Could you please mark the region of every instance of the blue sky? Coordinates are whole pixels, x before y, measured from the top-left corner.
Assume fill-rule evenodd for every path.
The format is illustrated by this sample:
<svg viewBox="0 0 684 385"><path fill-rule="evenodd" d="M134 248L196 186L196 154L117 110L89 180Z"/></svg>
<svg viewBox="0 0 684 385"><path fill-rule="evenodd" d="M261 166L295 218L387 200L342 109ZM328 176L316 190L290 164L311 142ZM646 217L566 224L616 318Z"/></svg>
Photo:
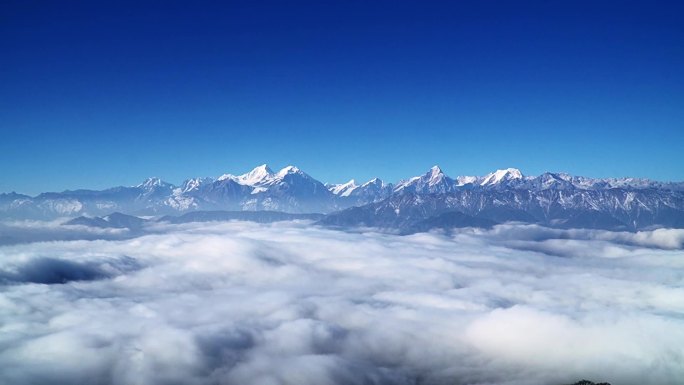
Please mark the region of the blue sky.
<svg viewBox="0 0 684 385"><path fill-rule="evenodd" d="M531 175L550 170L589 176L635 176L666 180L684 180L684 6L681 2L539 1L406 2L396 1L283 2L249 1L227 2L71 2L9 1L0 6L0 191L36 192L135 184L153 174L176 184L186 177L245 172L263 162L278 168L293 163L324 182L371 179L374 175L391 181L417 174L438 163L450 175L484 174L497 168L516 167Z"/></svg>

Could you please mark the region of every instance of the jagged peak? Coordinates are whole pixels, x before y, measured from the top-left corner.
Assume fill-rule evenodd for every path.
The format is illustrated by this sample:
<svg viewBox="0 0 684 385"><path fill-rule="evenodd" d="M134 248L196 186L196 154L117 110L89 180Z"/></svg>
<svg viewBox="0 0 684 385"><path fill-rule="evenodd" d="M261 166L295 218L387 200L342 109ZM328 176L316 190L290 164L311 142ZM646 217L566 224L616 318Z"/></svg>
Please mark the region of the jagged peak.
<svg viewBox="0 0 684 385"><path fill-rule="evenodd" d="M436 165L432 167L431 168L426 175L427 178L428 176L428 184L433 185L440 182L446 178L446 176L439 166L437 165Z"/></svg>
<svg viewBox="0 0 684 385"><path fill-rule="evenodd" d="M482 181L481 185L492 185L497 184L503 181L518 179L522 179L523 175L519 169L513 168L509 168L505 169L500 169L496 171L485 176Z"/></svg>
<svg viewBox="0 0 684 385"><path fill-rule="evenodd" d="M207 177L198 177L194 178L191 178L184 181L180 187L181 192L186 192L198 189L202 184L209 183L213 182L213 178Z"/></svg>
<svg viewBox="0 0 684 385"><path fill-rule="evenodd" d="M195 178L190 178L185 180L183 183L183 184L194 183L202 183L215 180L211 177L193 177Z"/></svg>
<svg viewBox="0 0 684 385"><path fill-rule="evenodd" d="M325 185L326 187L335 188L340 187L357 186L355 179L351 179L347 182L343 183L326 183Z"/></svg>
<svg viewBox="0 0 684 385"><path fill-rule="evenodd" d="M279 176L283 176L288 174L301 173L301 171L298 167L291 165L289 165L280 170L278 173Z"/></svg>
<svg viewBox="0 0 684 385"><path fill-rule="evenodd" d="M544 173L538 176L537 178L548 179L564 180L568 180L572 178L570 175L563 173L548 172L544 172Z"/></svg>
<svg viewBox="0 0 684 385"><path fill-rule="evenodd" d="M359 187L356 183L354 179L351 179L349 182L341 184L332 185L329 187L329 191L336 195L344 196L348 196L354 190Z"/></svg>
<svg viewBox="0 0 684 385"><path fill-rule="evenodd" d="M217 181L222 181L230 179L232 180L236 180L238 177L232 174L228 173L222 175L217 178Z"/></svg>
<svg viewBox="0 0 684 385"><path fill-rule="evenodd" d="M436 165L432 167L431 167L429 171L425 174L430 179L440 178L441 176L445 176L445 175L441 168L437 165Z"/></svg>
<svg viewBox="0 0 684 385"><path fill-rule="evenodd" d="M522 178L523 176L522 172L519 169L515 168L506 168L508 169L498 170L497 169L497 173L502 173L506 175L509 175L516 178Z"/></svg>
<svg viewBox="0 0 684 385"><path fill-rule="evenodd" d="M241 175L237 177L241 184L251 185L256 184L265 180L273 176L273 171L269 168L267 164L263 164L256 167L249 172L245 174Z"/></svg>
<svg viewBox="0 0 684 385"><path fill-rule="evenodd" d="M163 181L158 177L150 177L145 179L142 183L136 186L136 187L141 188L147 188L145 189L161 186L168 183Z"/></svg>
<svg viewBox="0 0 684 385"><path fill-rule="evenodd" d="M456 178L456 182L457 186L463 186L469 184L476 184L479 178L475 176L459 176Z"/></svg>
<svg viewBox="0 0 684 385"><path fill-rule="evenodd" d="M362 184L362 187L365 187L371 185L384 185L384 182L379 178L376 177Z"/></svg>
<svg viewBox="0 0 684 385"><path fill-rule="evenodd" d="M272 174L273 172L267 164L263 164L254 168L250 173L263 173Z"/></svg>

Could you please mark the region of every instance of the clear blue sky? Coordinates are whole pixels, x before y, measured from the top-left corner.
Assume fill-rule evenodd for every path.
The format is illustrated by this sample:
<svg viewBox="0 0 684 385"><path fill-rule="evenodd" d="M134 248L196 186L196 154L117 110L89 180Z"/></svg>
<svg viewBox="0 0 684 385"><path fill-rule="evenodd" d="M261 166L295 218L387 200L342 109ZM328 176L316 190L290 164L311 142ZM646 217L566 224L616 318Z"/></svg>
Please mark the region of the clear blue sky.
<svg viewBox="0 0 684 385"><path fill-rule="evenodd" d="M635 176L666 180L684 180L684 2L674 1L539 1L404 2L400 1L229 1L221 2L29 1L3 1L0 10L0 191L36 192L135 184L150 175L176 183L187 177L244 172L263 162L277 168L293 163L322 181L366 180L376 176L392 181L419 173L438 163L449 175L484 174L496 168L517 167L530 176L549 170L589 176Z"/></svg>

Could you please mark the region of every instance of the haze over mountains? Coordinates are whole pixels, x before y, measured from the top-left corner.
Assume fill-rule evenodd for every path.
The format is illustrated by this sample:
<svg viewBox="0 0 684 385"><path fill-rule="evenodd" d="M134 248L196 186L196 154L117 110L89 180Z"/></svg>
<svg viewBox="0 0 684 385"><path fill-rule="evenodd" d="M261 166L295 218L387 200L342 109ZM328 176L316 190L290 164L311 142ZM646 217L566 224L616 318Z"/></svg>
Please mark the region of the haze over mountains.
<svg viewBox="0 0 684 385"><path fill-rule="evenodd" d="M684 227L684 183L662 182L631 178L595 179L559 173L547 173L537 176L526 176L514 168L499 170L483 176L449 177L436 165L424 174L406 179L394 184L376 178L364 183L354 181L338 184L324 184L293 165L275 172L266 165L261 165L242 175L225 174L215 178L192 178L177 186L153 177L136 186L111 188L104 190L79 190L43 193L33 197L16 193L0 194L0 215L5 218L28 219L47 219L69 216L102 216L117 212L132 215L178 215L196 211L276 211L288 213L328 213L319 223L332 226L366 226L397 229L410 232L437 227L485 226L510 221L534 223L557 227L579 227L630 230L658 227Z"/></svg>

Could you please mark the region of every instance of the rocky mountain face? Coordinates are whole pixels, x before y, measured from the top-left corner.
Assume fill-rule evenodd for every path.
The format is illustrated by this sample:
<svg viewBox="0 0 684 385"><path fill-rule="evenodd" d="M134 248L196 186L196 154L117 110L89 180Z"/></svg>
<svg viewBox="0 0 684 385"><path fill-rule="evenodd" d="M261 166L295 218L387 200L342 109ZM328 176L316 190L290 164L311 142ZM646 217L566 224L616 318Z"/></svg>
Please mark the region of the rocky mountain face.
<svg viewBox="0 0 684 385"><path fill-rule="evenodd" d="M511 222L535 223L551 227L607 229L612 230L637 230L658 227L684 228L684 194L680 191L668 191L649 188L639 190L620 188L587 190L577 189L554 189L532 190L520 188L498 188L494 189L465 189L446 193L428 194L407 193L394 195L385 200L332 213L323 218L320 224L339 227L372 227L397 230L405 234L435 228L472 227L485 227L489 224ZM458 221L454 222L454 213L459 213Z"/></svg>
<svg viewBox="0 0 684 385"><path fill-rule="evenodd" d="M278 211L294 213L324 213L350 206L341 202L349 201L335 195L323 184L294 166L288 166L277 172L273 172L265 164L243 175L225 174L217 178L195 178L186 180L178 187L157 178L149 178L139 185L130 187L119 187L103 190L78 190L55 193L44 193L34 197L14 193L0 194L0 217L44 219L78 215L97 216L118 212L135 215L171 215L199 210Z"/></svg>
<svg viewBox="0 0 684 385"><path fill-rule="evenodd" d="M515 221L561 227L579 227L636 230L653 227L684 227L684 183L661 182L630 178L593 179L560 173L546 173L531 178L512 168L499 170L483 176L448 177L437 165L421 175L390 184L377 178L358 184L354 180L340 184L324 184L292 165L275 172L266 165L262 165L243 175L224 174L216 178L192 178L176 186L156 178L149 178L137 186L112 188L104 190L79 190L40 194L34 197L15 193L0 194L0 218L50 219L59 217L102 216L115 212L143 216L179 215L197 211L276 211L290 213L324 213L328 215L319 222L324 225L345 227L354 226L369 226L409 232L427 229L472 226L485 227L496 223Z"/></svg>

